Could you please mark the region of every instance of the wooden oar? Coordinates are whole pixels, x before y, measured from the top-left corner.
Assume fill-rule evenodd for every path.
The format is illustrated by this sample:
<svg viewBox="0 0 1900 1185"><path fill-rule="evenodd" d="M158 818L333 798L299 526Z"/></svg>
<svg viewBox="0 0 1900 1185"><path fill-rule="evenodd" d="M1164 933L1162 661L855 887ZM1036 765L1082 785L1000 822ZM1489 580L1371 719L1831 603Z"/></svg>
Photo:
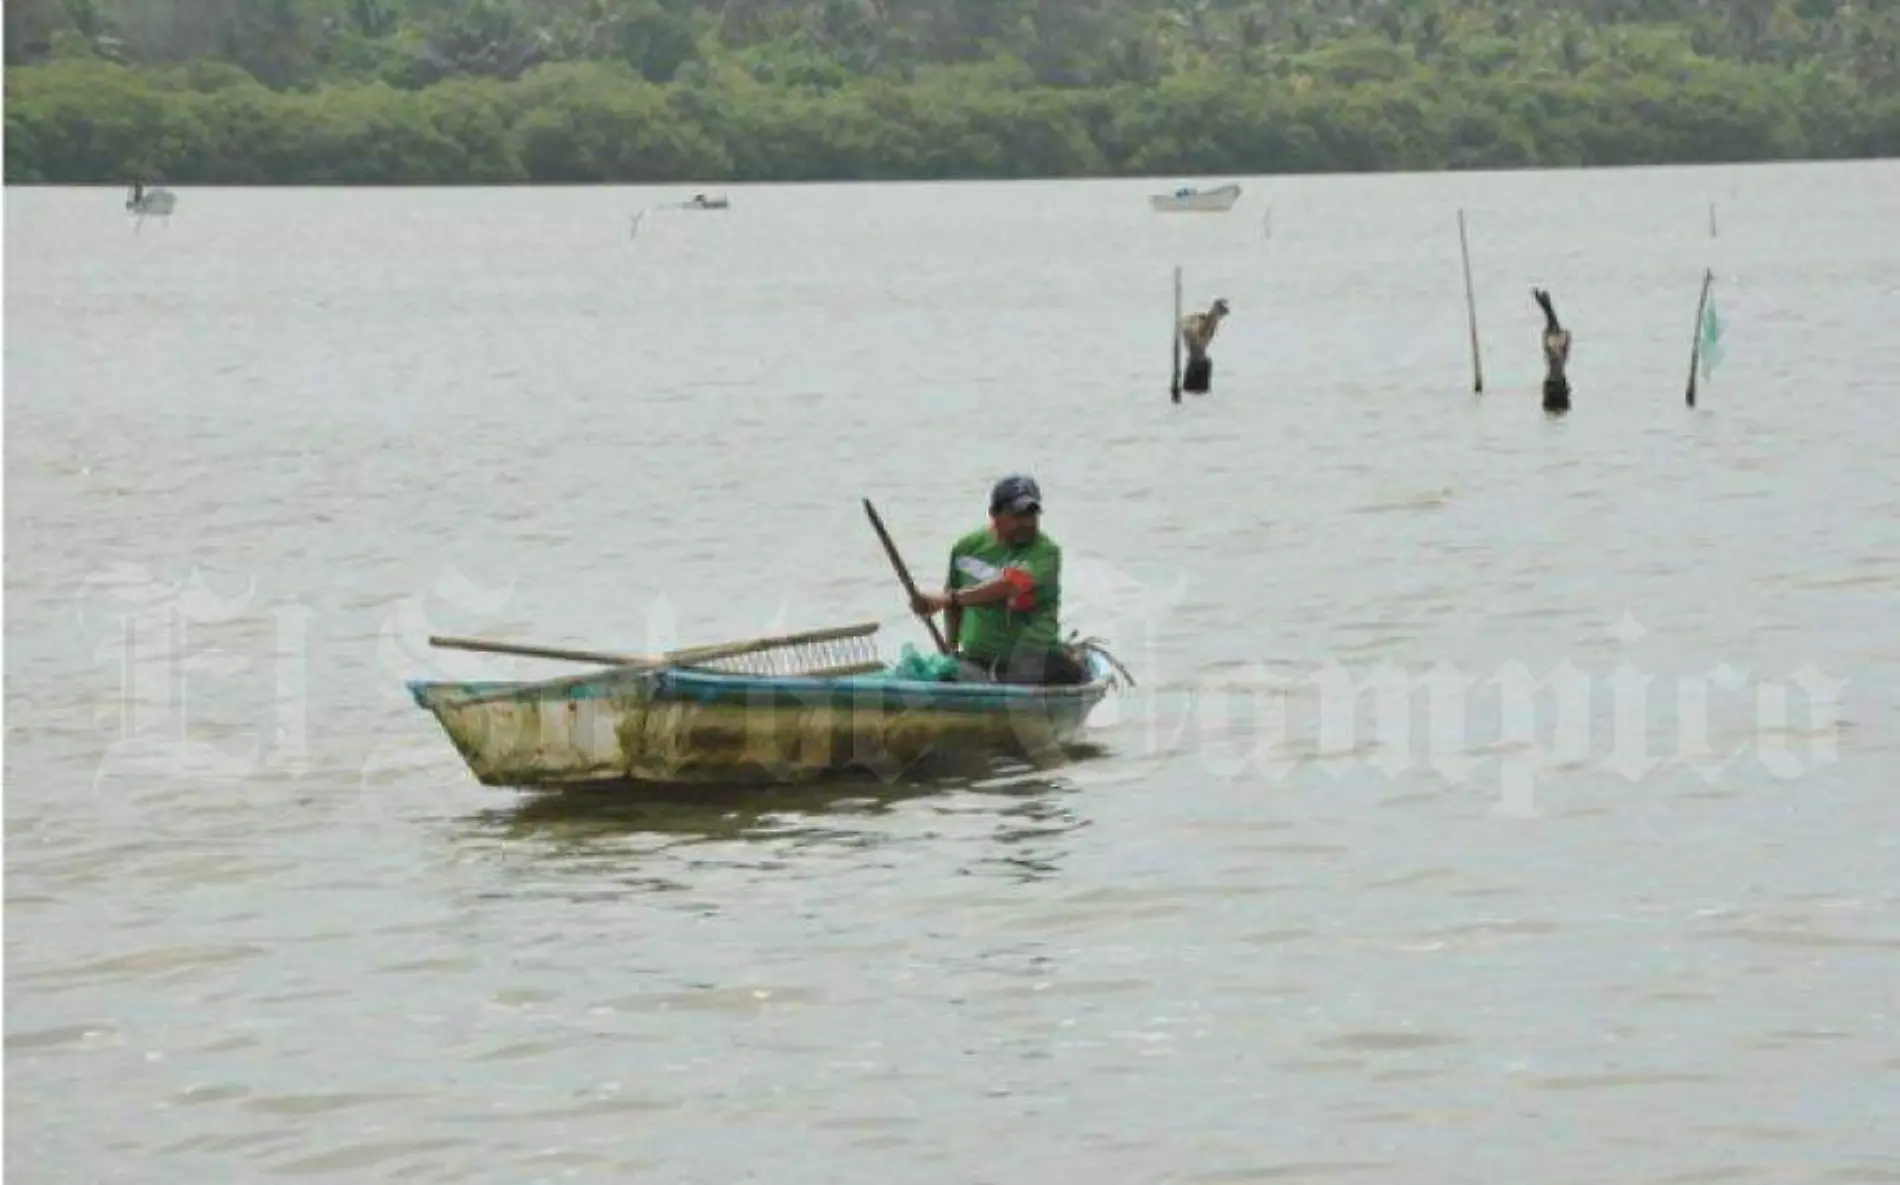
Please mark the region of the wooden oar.
<svg viewBox="0 0 1900 1185"><path fill-rule="evenodd" d="M693 664L746 655L766 650L866 636L881 628L877 621L783 635L769 636L677 650L656 656L529 645L473 637L431 636L429 640L432 646L616 666L657 667Z"/></svg>
<svg viewBox="0 0 1900 1185"><path fill-rule="evenodd" d="M431 635L428 643L436 647L496 653L615 666L634 665L661 665L660 661L650 656L639 656L620 653L526 645L473 637L439 636Z"/></svg>
<svg viewBox="0 0 1900 1185"><path fill-rule="evenodd" d="M869 499L865 497L863 504L866 512L896 573L910 597L914 599L918 594L917 588L880 517ZM921 615L940 653L951 654L951 648L931 616Z"/></svg>

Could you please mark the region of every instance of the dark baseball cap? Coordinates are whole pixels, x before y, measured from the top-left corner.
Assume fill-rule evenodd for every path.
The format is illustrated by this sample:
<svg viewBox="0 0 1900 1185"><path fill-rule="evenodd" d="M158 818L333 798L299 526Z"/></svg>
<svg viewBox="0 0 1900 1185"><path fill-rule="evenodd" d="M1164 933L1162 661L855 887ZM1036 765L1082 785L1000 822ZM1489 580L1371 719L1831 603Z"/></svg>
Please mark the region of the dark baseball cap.
<svg viewBox="0 0 1900 1185"><path fill-rule="evenodd" d="M1006 512L1019 514L1041 509L1041 491L1034 479L1026 475L1015 474L1003 478L993 487L990 505L991 513Z"/></svg>

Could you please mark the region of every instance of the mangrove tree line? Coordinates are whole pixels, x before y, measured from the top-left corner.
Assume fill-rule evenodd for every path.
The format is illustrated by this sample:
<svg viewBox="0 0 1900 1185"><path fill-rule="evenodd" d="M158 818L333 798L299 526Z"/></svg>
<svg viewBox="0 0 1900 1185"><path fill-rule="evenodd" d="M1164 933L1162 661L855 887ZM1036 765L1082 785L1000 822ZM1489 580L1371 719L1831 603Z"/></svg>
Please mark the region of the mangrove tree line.
<svg viewBox="0 0 1900 1185"><path fill-rule="evenodd" d="M7 0L6 173L8 182L351 183L652 182L1249 173L1733 161L1891 155L1900 150L1900 0L873 0Z"/></svg>

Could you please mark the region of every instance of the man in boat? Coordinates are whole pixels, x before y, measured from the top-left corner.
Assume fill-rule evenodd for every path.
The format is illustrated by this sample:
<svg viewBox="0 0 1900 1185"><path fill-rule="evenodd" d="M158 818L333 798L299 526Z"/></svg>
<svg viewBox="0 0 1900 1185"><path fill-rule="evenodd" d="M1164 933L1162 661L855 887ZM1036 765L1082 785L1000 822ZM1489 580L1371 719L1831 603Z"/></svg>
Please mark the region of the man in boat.
<svg viewBox="0 0 1900 1185"><path fill-rule="evenodd" d="M1207 312L1189 314L1182 319L1181 338L1187 348L1189 357L1182 385L1183 390L1194 393L1205 393L1211 386L1211 360L1207 355L1207 349L1230 308L1224 298L1215 300Z"/></svg>
<svg viewBox="0 0 1900 1185"><path fill-rule="evenodd" d="M1059 641L1061 554L1058 544L1040 530L1041 499L1038 484L1026 474L1003 477L991 490L990 524L958 539L953 545L943 593L918 592L911 605L920 616L945 613L946 634L960 663L959 680L1028 684L1080 684L1090 679L1086 665Z"/></svg>
<svg viewBox="0 0 1900 1185"><path fill-rule="evenodd" d="M1566 369L1571 347L1571 334L1561 327L1550 296L1546 290L1533 288L1533 296L1545 314L1546 327L1542 336L1542 346L1546 361L1547 373L1542 387L1544 409L1549 412L1563 412L1569 410L1571 389L1567 379Z"/></svg>

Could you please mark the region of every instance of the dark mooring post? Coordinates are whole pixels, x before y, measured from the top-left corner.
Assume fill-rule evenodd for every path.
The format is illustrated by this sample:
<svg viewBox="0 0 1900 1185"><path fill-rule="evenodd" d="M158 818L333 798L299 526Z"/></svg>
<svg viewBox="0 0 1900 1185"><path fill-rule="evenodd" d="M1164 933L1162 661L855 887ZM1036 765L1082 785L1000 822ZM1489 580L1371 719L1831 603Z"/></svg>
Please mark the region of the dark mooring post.
<svg viewBox="0 0 1900 1185"><path fill-rule="evenodd" d="M1181 320L1180 338L1187 348L1188 358L1182 389L1191 393L1204 395L1210 390L1213 365L1207 350L1223 319L1228 315L1229 307L1225 299L1216 299L1207 311L1190 314Z"/></svg>
<svg viewBox="0 0 1900 1185"><path fill-rule="evenodd" d="M1571 387L1567 378L1567 365L1571 347L1571 334L1561 326L1550 295L1546 290L1533 288L1533 296L1545 315L1546 325L1541 338L1541 342L1546 364L1546 375L1542 387L1543 407L1546 412L1560 414L1567 412L1570 408Z"/></svg>

